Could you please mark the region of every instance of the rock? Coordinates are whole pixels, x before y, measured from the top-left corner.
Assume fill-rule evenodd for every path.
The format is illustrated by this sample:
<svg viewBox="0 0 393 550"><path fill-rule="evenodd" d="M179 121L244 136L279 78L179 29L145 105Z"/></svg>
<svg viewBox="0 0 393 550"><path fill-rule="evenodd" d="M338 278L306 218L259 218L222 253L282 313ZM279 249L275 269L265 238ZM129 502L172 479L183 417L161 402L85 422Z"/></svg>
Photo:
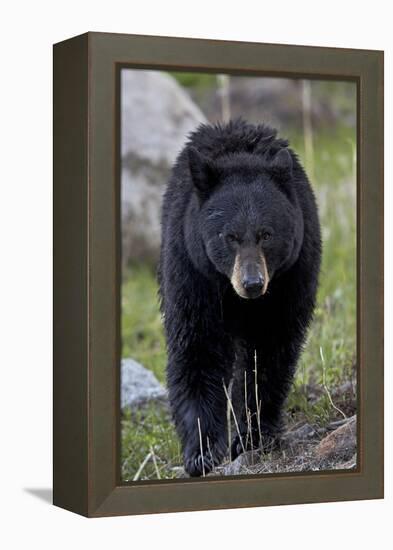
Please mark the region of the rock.
<svg viewBox="0 0 393 550"><path fill-rule="evenodd" d="M356 424L356 414L342 423L319 442L321 429L306 423L284 434L281 445L268 454L257 451L243 453L232 462L227 462L217 468L211 475L235 475L262 474L284 472L300 472L328 470L352 469L356 467L356 445L357 441Z"/></svg>
<svg viewBox="0 0 393 550"><path fill-rule="evenodd" d="M341 462L347 461L356 453L357 436L356 415L354 415L344 424L333 431L323 439L321 441L315 449L315 456L322 460L330 460L334 458L340 458Z"/></svg>
<svg viewBox="0 0 393 550"><path fill-rule="evenodd" d="M350 460L340 463L338 463L335 467L336 470L347 469L351 469L356 468L357 464L357 453L355 453Z"/></svg>
<svg viewBox="0 0 393 550"><path fill-rule="evenodd" d="M339 386L335 388L332 389L331 393L332 397L340 397L344 396L348 394L353 397L356 397L356 381L354 380L350 380L343 383Z"/></svg>
<svg viewBox="0 0 393 550"><path fill-rule="evenodd" d="M340 427L344 425L348 422L348 418L344 419L345 418L338 420L330 422L327 427L328 430L331 431L335 430Z"/></svg>
<svg viewBox="0 0 393 550"><path fill-rule="evenodd" d="M175 478L177 479L188 478L189 476L185 470L184 467L180 466L176 466L171 468L172 473L173 473Z"/></svg>
<svg viewBox="0 0 393 550"><path fill-rule="evenodd" d="M261 462L261 454L257 451L248 451L238 456L234 461L225 464L221 467L216 469L217 470L210 475L222 475L229 476L234 475L243 474L247 473L248 469Z"/></svg>
<svg viewBox="0 0 393 550"><path fill-rule="evenodd" d="M167 394L165 389L158 381L154 374L137 362L132 359L123 359L121 362L121 408L123 409L127 407L134 408L143 406L153 401L159 401L163 402L167 399Z"/></svg>
<svg viewBox="0 0 393 550"><path fill-rule="evenodd" d="M163 192L173 162L185 143L188 134L201 123L206 121L204 115L174 78L164 72L123 69L121 84L121 159L122 163L121 182L122 248L123 262L126 263L130 260L147 260L155 263L158 258L160 242L160 212Z"/></svg>
<svg viewBox="0 0 393 550"><path fill-rule="evenodd" d="M291 443L296 442L302 441L314 438L317 434L317 433L314 427L307 423L299 427L286 433L282 438L283 442L291 444Z"/></svg>

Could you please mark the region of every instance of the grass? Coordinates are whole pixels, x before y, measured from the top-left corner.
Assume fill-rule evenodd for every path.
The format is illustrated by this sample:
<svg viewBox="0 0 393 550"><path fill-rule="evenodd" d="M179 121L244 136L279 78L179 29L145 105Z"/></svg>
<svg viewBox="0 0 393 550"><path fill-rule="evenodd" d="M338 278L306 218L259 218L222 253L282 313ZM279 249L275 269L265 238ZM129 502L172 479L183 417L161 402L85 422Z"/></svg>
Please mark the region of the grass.
<svg viewBox="0 0 393 550"><path fill-rule="evenodd" d="M215 86L217 78L216 74L199 73L187 72L175 71L168 73L174 77L181 86L185 88L198 89L210 88Z"/></svg>
<svg viewBox="0 0 393 550"><path fill-rule="evenodd" d="M131 357L153 371L160 382L165 383L165 365L166 359L165 342L162 327L161 317L158 304L157 284L155 274L150 267L142 265L131 266L125 274L122 289L122 357Z"/></svg>
<svg viewBox="0 0 393 550"><path fill-rule="evenodd" d="M356 358L356 258L355 237L356 227L355 204L355 130L343 127L339 131L317 135L314 139L314 169L316 176L313 184L320 210L323 236L323 262L315 316L298 367L296 378L288 402L289 414L294 420L300 416L312 423L323 424L341 416L332 406L326 391L316 400L310 401L308 393L309 386L333 388L352 377ZM132 357L154 372L158 379L165 384L165 367L166 361L165 344L157 298L157 286L154 273L147 266L130 266L125 274L122 292L122 317L123 357ZM122 467L123 479L132 480L147 455L153 450L160 478L176 477L176 467L182 465L179 443L167 410L163 407L151 406L141 411L126 411L122 421ZM157 470L153 459L149 459L140 475L140 479L157 478ZM303 141L299 136L289 135L292 147L298 152L303 163L304 155ZM321 349L324 359L324 366L321 357Z"/></svg>
<svg viewBox="0 0 393 550"><path fill-rule="evenodd" d="M132 480L145 457L153 450L161 478L172 478L176 476L176 469L181 463L181 452L180 445L173 426L168 409L163 405L151 404L142 410L136 411L126 410L122 419L122 439L121 454L122 476L124 480ZM149 460L143 470L140 479L158 478L154 460Z"/></svg>

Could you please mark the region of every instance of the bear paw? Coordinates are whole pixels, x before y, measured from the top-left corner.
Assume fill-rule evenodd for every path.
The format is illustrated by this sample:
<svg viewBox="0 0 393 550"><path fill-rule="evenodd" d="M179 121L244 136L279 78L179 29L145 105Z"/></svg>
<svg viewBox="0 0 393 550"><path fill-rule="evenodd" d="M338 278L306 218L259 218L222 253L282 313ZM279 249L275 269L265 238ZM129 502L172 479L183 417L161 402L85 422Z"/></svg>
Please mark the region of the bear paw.
<svg viewBox="0 0 393 550"><path fill-rule="evenodd" d="M253 430L253 438L252 436L253 445L251 445L251 438L247 437L247 433L242 434L241 439L238 434L234 437L231 447L231 459L234 460L245 451L255 450L259 450L264 453L268 453L275 449L279 441L279 434L274 434L269 431L262 430L261 435L262 439L260 442L259 432Z"/></svg>
<svg viewBox="0 0 393 550"><path fill-rule="evenodd" d="M205 475L212 471L214 464L210 457L206 455L197 454L196 456L190 457L185 460L185 469L188 474L192 477L197 477L201 476L205 474Z"/></svg>
<svg viewBox="0 0 393 550"><path fill-rule="evenodd" d="M185 452L184 463L185 471L192 477L200 477L209 473L217 466L221 463L227 451L226 444L213 444L209 450L202 455L199 448L193 452Z"/></svg>

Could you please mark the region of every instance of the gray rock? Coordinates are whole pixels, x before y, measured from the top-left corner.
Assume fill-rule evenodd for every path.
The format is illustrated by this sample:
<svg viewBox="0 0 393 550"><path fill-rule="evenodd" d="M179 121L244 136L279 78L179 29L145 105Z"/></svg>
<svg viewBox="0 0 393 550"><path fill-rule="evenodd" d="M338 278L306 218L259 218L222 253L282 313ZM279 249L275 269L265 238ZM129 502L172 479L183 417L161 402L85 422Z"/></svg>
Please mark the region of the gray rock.
<svg viewBox="0 0 393 550"><path fill-rule="evenodd" d="M234 460L231 462L229 462L220 468L218 468L217 472L212 472L217 474L226 476L244 474L248 473L248 470L253 468L255 464L259 464L261 460L260 455L257 451L248 451L240 455Z"/></svg>
<svg viewBox="0 0 393 550"><path fill-rule="evenodd" d="M175 478L180 479L184 478L188 478L189 476L186 472L183 466L176 466L176 467L172 467L171 470L173 473Z"/></svg>
<svg viewBox="0 0 393 550"><path fill-rule="evenodd" d="M321 441L316 448L315 453L318 458L325 460L330 460L333 458L339 458L341 462L350 460L356 451L357 441L357 437L356 414L350 418L342 425L333 431L323 439Z"/></svg>
<svg viewBox="0 0 393 550"><path fill-rule="evenodd" d="M317 434L317 433L314 427L307 423L299 427L286 433L283 437L283 441L286 443L298 442L314 438Z"/></svg>
<svg viewBox="0 0 393 550"><path fill-rule="evenodd" d="M340 463L336 465L335 469L339 470L342 469L353 469L357 467L357 453L355 453L350 460Z"/></svg>
<svg viewBox="0 0 393 550"><path fill-rule="evenodd" d="M123 409L127 407L134 408L143 406L152 401L159 401L163 402L167 399L167 394L165 389L158 381L154 374L137 362L132 359L123 359L121 362L121 408Z"/></svg>
<svg viewBox="0 0 393 550"><path fill-rule="evenodd" d="M157 262L160 243L160 212L163 192L174 160L182 148L189 133L206 120L203 114L173 77L163 72L126 69L122 71L121 90L121 156L122 164L121 177L122 251L124 264L131 260L145 260Z"/></svg>
<svg viewBox="0 0 393 550"><path fill-rule="evenodd" d="M332 397L338 397L342 396L346 394L349 394L353 396L356 396L356 380L350 380L343 383L339 386L333 389L331 392Z"/></svg>
<svg viewBox="0 0 393 550"><path fill-rule="evenodd" d="M213 475L235 475L262 474L284 472L297 472L327 470L352 469L356 467L356 415L336 423L338 427L332 431L321 440L319 438L319 429L306 423L283 435L281 445L269 453L263 453L256 451L243 453L232 462L227 462L217 468Z"/></svg>

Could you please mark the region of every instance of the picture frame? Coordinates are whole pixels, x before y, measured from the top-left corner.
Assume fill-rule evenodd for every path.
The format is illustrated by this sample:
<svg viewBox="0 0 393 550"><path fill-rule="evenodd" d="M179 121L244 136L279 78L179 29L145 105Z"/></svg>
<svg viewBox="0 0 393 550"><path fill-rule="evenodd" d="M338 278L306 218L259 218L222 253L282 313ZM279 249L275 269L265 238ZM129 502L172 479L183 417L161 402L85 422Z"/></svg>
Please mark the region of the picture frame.
<svg viewBox="0 0 393 550"><path fill-rule="evenodd" d="M383 52L377 51L220 41L89 32L54 45L54 314L53 501L55 505L88 517L107 516L383 498L383 94ZM148 482L121 483L119 460L120 368L120 267L119 84L121 67L167 70L181 70L245 75L352 81L357 85L357 345L358 367L358 464L356 470L232 477L165 480Z"/></svg>

